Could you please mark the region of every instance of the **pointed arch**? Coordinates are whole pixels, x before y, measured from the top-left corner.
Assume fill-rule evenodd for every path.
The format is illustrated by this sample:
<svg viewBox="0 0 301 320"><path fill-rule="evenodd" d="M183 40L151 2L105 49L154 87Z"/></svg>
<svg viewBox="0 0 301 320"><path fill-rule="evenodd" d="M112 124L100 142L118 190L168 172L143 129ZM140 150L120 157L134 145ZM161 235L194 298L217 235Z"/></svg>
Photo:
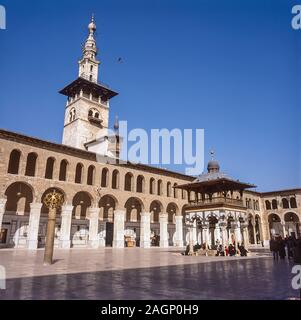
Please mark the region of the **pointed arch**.
<svg viewBox="0 0 301 320"><path fill-rule="evenodd" d="M126 202L124 208L125 206L126 212L126 221L129 222L133 222L140 221L141 219L141 213L144 209L144 207L143 203L140 199L135 197L130 197Z"/></svg>
<svg viewBox="0 0 301 320"><path fill-rule="evenodd" d="M143 176L142 175L138 175L136 185L136 192L140 193L144 193L145 184L145 180Z"/></svg>
<svg viewBox="0 0 301 320"><path fill-rule="evenodd" d="M73 209L72 214L73 218L78 219L76 220L84 219L88 218L89 214L88 210L91 206L93 202L93 198L92 197L88 192L81 191L77 193L76 193L72 201Z"/></svg>
<svg viewBox="0 0 301 320"><path fill-rule="evenodd" d="M108 187L109 176L109 172L108 168L104 168L102 169L101 180L101 187L105 188Z"/></svg>
<svg viewBox="0 0 301 320"><path fill-rule="evenodd" d="M160 178L157 182L157 195L160 196L163 194L163 183L161 179Z"/></svg>
<svg viewBox="0 0 301 320"><path fill-rule="evenodd" d="M151 215L150 217L151 223L158 223L159 221L159 216L163 211L163 206L161 202L157 200L155 200L151 202L150 207L150 211Z"/></svg>
<svg viewBox="0 0 301 320"><path fill-rule="evenodd" d="M59 180L62 181L66 181L67 179L68 163L69 162L65 159L60 162L60 163Z"/></svg>
<svg viewBox="0 0 301 320"><path fill-rule="evenodd" d="M155 179L154 178L150 178L149 193L151 194L155 194Z"/></svg>
<svg viewBox="0 0 301 320"><path fill-rule="evenodd" d="M47 160L46 164L45 175L45 179L53 179L53 174L55 162L55 158L51 157L50 156Z"/></svg>
<svg viewBox="0 0 301 320"><path fill-rule="evenodd" d="M88 168L87 177L87 185L94 185L95 168L93 165L92 165L91 164Z"/></svg>
<svg viewBox="0 0 301 320"><path fill-rule="evenodd" d="M133 180L134 178L132 173L128 172L128 174L127 172L125 176L124 189L126 191L133 191Z"/></svg>
<svg viewBox="0 0 301 320"><path fill-rule="evenodd" d="M288 209L289 207L289 202L286 198L282 198L282 205L283 209Z"/></svg>
<svg viewBox="0 0 301 320"><path fill-rule="evenodd" d="M32 186L27 183L23 182L15 182L10 185L6 188L5 194L7 198L5 210L6 213L14 213L18 215L29 215L30 211L30 205L33 201L34 195Z"/></svg>
<svg viewBox="0 0 301 320"><path fill-rule="evenodd" d="M27 159L25 173L26 176L35 176L36 172L36 166L38 155L34 152L32 152L28 154Z"/></svg>
<svg viewBox="0 0 301 320"><path fill-rule="evenodd" d="M83 165L82 163L78 163L76 166L75 179L75 183L81 184L82 182L83 169Z"/></svg>
<svg viewBox="0 0 301 320"><path fill-rule="evenodd" d="M15 149L11 151L9 161L8 167L8 171L7 172L11 174L18 174L19 172L20 160L21 156L21 152L19 150Z"/></svg>
<svg viewBox="0 0 301 320"><path fill-rule="evenodd" d="M112 189L119 189L119 179L120 175L118 170L116 169L115 169L112 174Z"/></svg>

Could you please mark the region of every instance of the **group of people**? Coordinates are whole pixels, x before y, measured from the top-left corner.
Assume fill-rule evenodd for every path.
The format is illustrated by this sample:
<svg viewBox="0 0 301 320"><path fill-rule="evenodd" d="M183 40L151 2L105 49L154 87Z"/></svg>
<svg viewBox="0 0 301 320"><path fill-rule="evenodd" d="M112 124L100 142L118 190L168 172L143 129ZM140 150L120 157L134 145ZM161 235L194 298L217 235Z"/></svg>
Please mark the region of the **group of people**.
<svg viewBox="0 0 301 320"><path fill-rule="evenodd" d="M297 239L293 236L285 237L284 239L280 236L274 236L270 241L270 251L272 252L274 260L278 260L279 259L284 260L286 256L289 260L293 260L298 263L301 263L301 238Z"/></svg>
<svg viewBox="0 0 301 320"><path fill-rule="evenodd" d="M225 246L223 249L223 246L221 244L217 247L217 251L216 256L234 256L238 255L243 256L247 256L248 251L246 249L243 244L239 244L239 242L236 249L235 244L234 242L233 244L229 244L229 246Z"/></svg>
<svg viewBox="0 0 301 320"><path fill-rule="evenodd" d="M246 249L243 244L237 244L237 248L235 243L235 241L232 245L232 243L225 247L221 244L217 243L216 248L216 252L215 256L239 256L237 255L243 256L247 256L248 251ZM193 246L193 252L195 253L201 251L205 252L207 251L207 247L205 243L200 245L199 243L198 243ZM190 255L191 253L189 244L188 244L184 253L182 254L186 255ZM213 251L213 250L214 249L210 250Z"/></svg>

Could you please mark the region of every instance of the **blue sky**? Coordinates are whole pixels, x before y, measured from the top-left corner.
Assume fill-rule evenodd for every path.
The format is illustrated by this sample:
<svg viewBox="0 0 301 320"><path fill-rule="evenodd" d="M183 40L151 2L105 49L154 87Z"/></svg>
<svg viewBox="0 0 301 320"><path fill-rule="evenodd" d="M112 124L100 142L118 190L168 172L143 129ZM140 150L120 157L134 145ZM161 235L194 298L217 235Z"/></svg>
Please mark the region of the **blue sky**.
<svg viewBox="0 0 301 320"><path fill-rule="evenodd" d="M300 149L300 44L301 31L291 29L291 7L299 1L279 0L257 0L141 1L102 0L92 1L32 1L0 0L7 10L7 30L0 32L0 127L56 142L61 142L65 101L65 97L58 94L59 90L77 77L77 62L81 55L81 45L87 36L87 27L92 11L96 16L99 57L102 62L100 72L100 81L107 83L120 94L111 101L111 120L117 113L121 120L128 120L129 128L181 128L205 128L206 162L210 148L214 149L223 171L241 180L254 183L262 191L301 186ZM185 167L170 165L170 169L183 171ZM123 63L116 62L119 57L123 58Z"/></svg>

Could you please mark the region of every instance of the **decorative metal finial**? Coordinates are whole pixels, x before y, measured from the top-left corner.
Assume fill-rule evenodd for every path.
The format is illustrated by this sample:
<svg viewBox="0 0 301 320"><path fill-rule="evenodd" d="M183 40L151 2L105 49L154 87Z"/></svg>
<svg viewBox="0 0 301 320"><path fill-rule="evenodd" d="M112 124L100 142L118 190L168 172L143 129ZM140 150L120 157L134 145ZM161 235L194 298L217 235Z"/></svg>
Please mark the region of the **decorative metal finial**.
<svg viewBox="0 0 301 320"><path fill-rule="evenodd" d="M215 154L214 150L212 150L210 151L211 159L214 160L214 154Z"/></svg>
<svg viewBox="0 0 301 320"><path fill-rule="evenodd" d="M54 190L52 190L54 191L47 194L46 195L43 201L43 202L48 209L57 209L62 206L64 202L64 198L63 194L59 193Z"/></svg>

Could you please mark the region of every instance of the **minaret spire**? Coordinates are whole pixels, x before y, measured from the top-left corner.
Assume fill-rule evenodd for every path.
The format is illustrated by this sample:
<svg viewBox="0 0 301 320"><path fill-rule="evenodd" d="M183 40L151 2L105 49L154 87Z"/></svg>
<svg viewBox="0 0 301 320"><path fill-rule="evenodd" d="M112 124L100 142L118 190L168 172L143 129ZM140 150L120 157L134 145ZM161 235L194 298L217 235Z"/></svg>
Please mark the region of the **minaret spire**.
<svg viewBox="0 0 301 320"><path fill-rule="evenodd" d="M91 21L88 26L88 29L89 33L84 45L83 52L83 56L82 58L79 62L79 77L85 78L86 79L92 82L97 82L98 80L98 66L100 63L96 58L98 52L96 44L96 41L94 37L96 29L96 26L94 18L94 14L92 14Z"/></svg>

